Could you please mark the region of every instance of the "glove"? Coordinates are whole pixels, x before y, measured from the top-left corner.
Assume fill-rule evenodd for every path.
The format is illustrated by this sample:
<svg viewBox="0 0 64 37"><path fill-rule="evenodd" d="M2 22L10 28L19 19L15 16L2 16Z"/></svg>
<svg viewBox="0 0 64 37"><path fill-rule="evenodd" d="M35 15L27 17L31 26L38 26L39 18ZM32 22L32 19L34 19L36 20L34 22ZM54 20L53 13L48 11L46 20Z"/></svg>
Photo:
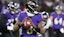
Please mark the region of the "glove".
<svg viewBox="0 0 64 37"><path fill-rule="evenodd" d="M7 26L7 30L13 30L13 27L11 26Z"/></svg>
<svg viewBox="0 0 64 37"><path fill-rule="evenodd" d="M60 31L62 33L64 33L64 28L61 28Z"/></svg>
<svg viewBox="0 0 64 37"><path fill-rule="evenodd" d="M7 26L7 30L15 30L13 28L14 26L11 22L11 26Z"/></svg>

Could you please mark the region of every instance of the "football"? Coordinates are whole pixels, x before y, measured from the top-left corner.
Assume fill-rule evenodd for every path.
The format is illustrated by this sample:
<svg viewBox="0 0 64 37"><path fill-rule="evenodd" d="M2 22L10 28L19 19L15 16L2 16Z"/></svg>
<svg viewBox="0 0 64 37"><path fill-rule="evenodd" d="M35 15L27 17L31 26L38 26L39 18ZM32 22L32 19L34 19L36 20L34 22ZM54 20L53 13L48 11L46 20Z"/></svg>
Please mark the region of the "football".
<svg viewBox="0 0 64 37"><path fill-rule="evenodd" d="M28 18L27 17L24 23L24 27L25 29L29 29L31 25L30 24L30 19Z"/></svg>

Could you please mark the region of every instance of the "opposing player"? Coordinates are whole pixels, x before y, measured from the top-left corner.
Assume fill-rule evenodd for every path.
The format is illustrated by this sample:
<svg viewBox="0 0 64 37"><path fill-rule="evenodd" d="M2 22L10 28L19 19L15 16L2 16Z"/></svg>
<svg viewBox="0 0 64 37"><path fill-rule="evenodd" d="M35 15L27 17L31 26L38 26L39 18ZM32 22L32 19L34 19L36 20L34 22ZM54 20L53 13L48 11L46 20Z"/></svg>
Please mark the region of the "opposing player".
<svg viewBox="0 0 64 37"><path fill-rule="evenodd" d="M45 26L46 26L48 18L49 18L49 14L45 11L44 10L41 14L43 20L42 21L42 28ZM43 33L41 36L46 37L48 37L48 30L44 32ZM42 31L43 31L44 30L42 30Z"/></svg>
<svg viewBox="0 0 64 37"><path fill-rule="evenodd" d="M45 30L49 28L50 27L52 27L52 31L53 30L51 35L54 35L50 37L62 37L60 36L64 37L61 35L63 35L60 31L61 28L63 28L63 17L62 10L62 6L59 5L55 7L55 12L52 12L49 19L48 20L46 25L43 29Z"/></svg>

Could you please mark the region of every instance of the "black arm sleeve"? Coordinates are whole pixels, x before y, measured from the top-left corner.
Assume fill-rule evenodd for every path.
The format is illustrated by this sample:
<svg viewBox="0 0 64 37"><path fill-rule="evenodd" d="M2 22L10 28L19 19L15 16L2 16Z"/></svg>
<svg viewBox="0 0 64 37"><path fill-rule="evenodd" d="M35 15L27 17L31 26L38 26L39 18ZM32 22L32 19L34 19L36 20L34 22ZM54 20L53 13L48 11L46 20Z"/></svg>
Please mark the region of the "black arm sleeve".
<svg viewBox="0 0 64 37"><path fill-rule="evenodd" d="M36 32L39 32L40 34L40 28L36 27L38 28L35 28Z"/></svg>

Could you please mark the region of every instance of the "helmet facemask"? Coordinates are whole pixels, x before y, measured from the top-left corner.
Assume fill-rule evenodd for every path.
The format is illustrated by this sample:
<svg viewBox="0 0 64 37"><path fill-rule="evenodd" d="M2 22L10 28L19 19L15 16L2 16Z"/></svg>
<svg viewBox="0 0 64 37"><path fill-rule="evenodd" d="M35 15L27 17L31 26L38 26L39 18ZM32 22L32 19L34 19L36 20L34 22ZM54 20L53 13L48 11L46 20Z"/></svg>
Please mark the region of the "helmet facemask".
<svg viewBox="0 0 64 37"><path fill-rule="evenodd" d="M17 13L18 13L19 9L19 4L17 3L10 3L9 4L8 3L9 9L12 14Z"/></svg>
<svg viewBox="0 0 64 37"><path fill-rule="evenodd" d="M55 7L55 10L57 14L61 14L62 10L62 6L58 5Z"/></svg>
<svg viewBox="0 0 64 37"><path fill-rule="evenodd" d="M29 12L33 13L35 13L33 12L38 10L35 8L39 8L37 7L38 5L34 2L30 1L26 4L26 8L27 8Z"/></svg>

